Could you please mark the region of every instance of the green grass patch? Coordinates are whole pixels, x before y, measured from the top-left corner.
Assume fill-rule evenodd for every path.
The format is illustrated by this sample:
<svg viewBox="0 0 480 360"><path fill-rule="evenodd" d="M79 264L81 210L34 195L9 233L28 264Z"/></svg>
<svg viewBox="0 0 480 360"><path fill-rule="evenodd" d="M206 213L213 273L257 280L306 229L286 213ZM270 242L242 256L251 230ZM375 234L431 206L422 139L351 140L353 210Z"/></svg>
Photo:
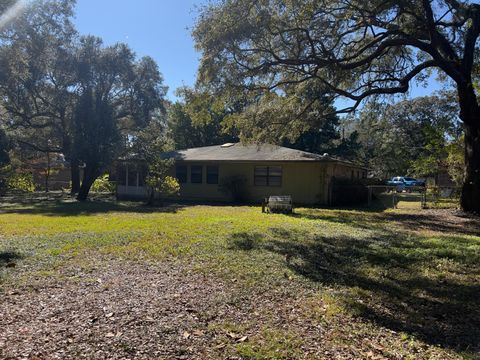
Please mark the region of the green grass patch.
<svg viewBox="0 0 480 360"><path fill-rule="evenodd" d="M0 208L0 280L0 287L43 277L56 276L65 268L76 264L87 267L90 260L114 257L131 260L165 261L169 259L185 259L196 271L215 276L233 284L239 293L263 292L273 289L301 289L320 292L318 296L306 298L301 308L303 316L325 324L336 323L338 317L359 317L379 327L392 329L411 338L469 354L477 351L480 334L480 310L478 296L480 292L480 237L474 222L459 226L453 216L444 221L429 217L418 209L389 210L384 212L372 212L360 210L296 209L295 215L262 214L258 207L206 206L174 206L156 209L130 203L93 202L83 204L59 201L47 204L3 204ZM301 347L301 335L266 327L248 340L234 346L240 357L252 359L296 358Z"/></svg>
<svg viewBox="0 0 480 360"><path fill-rule="evenodd" d="M244 359L260 360L263 359L291 359L300 358L302 355L302 341L298 334L266 327L261 330L259 334L252 337L246 341L236 345L236 352Z"/></svg>

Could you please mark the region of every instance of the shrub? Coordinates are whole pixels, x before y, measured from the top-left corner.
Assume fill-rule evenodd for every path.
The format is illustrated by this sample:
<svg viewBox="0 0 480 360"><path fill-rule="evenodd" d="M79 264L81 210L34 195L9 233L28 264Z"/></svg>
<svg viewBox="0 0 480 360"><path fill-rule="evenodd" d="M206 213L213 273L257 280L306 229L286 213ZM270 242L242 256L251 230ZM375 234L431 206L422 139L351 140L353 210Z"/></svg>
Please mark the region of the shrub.
<svg viewBox="0 0 480 360"><path fill-rule="evenodd" d="M149 175L146 180L148 186L152 188L153 190L161 195L168 196L178 194L180 187L178 182L176 178L169 176L162 177L158 177L151 175Z"/></svg>
<svg viewBox="0 0 480 360"><path fill-rule="evenodd" d="M110 193L115 191L115 185L113 182L109 181L109 176L108 174L104 174L96 179L92 185L91 190L91 191L96 192L110 192Z"/></svg>
<svg viewBox="0 0 480 360"><path fill-rule="evenodd" d="M6 179L6 186L8 190L23 192L35 192L35 185L33 179L33 175L29 173L11 173Z"/></svg>
<svg viewBox="0 0 480 360"><path fill-rule="evenodd" d="M169 170L173 164L171 161L159 159L158 158L151 161L148 165L148 173L146 179L146 184L149 189L149 195L148 204L153 205L155 202L155 194L159 194L160 198L159 204L162 204L161 197L168 197L179 193L180 189L180 186L176 178L168 175Z"/></svg>

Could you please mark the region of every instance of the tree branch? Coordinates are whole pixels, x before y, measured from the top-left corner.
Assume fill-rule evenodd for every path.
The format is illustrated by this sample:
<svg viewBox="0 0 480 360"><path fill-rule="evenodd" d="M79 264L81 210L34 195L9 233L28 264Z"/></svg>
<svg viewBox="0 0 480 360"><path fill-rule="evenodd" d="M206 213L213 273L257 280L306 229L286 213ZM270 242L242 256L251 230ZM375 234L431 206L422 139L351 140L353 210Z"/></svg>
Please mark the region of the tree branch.
<svg viewBox="0 0 480 360"><path fill-rule="evenodd" d="M16 142L20 143L29 147L36 151L38 151L44 153L49 153L47 152L54 153L62 153L62 149L57 147L53 148L46 147L46 148L27 142L23 140L17 139Z"/></svg>
<svg viewBox="0 0 480 360"><path fill-rule="evenodd" d="M471 16L472 24L468 29L465 38L465 44L464 53L462 61L462 67L464 71L470 74L472 70L473 66L475 50L475 46L478 38L480 34L480 6L476 5L472 5L472 12Z"/></svg>

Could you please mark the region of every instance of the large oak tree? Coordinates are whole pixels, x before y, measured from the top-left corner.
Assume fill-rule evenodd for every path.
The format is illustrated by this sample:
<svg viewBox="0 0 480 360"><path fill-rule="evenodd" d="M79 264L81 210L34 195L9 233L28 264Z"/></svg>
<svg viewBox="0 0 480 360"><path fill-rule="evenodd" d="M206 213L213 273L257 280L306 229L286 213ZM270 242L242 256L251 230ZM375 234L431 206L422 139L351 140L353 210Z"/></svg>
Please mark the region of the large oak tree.
<svg viewBox="0 0 480 360"><path fill-rule="evenodd" d="M73 119L73 152L81 162L85 163L82 183L77 198L82 201L86 199L93 182L115 161L117 156L121 155L126 149L128 141L141 129L147 126L157 110L163 110L163 99L167 89L162 84L163 79L154 60L148 56L137 60L130 48L123 43L105 47L99 38L90 36L81 38L77 47L76 64L77 93L79 98L75 108Z"/></svg>
<svg viewBox="0 0 480 360"><path fill-rule="evenodd" d="M5 111L3 120L10 136L20 148L39 153L63 153L72 166L72 191L79 192L78 162L72 154L71 129L71 120L76 96L74 91L76 83L73 52L74 40L77 35L70 19L73 14L74 0L40 0L29 4L25 9L0 30L0 93Z"/></svg>
<svg viewBox="0 0 480 360"><path fill-rule="evenodd" d="M213 96L207 92L186 87L182 87L175 93L182 99L168 107L167 126L171 137L175 144L176 149L181 149L204 146L217 145L221 143L234 142L239 140L236 134L236 130L225 126L227 118L234 113L236 109L225 102L220 98Z"/></svg>
<svg viewBox="0 0 480 360"><path fill-rule="evenodd" d="M129 139L148 124L153 113L163 108L163 98L167 89L162 85L163 79L154 60L148 57L137 59L132 50L124 43L105 47L100 39L92 36L79 37L70 21L73 14L74 0L38 0L33 2L18 16L0 31L0 92L6 116L2 119L9 134L14 142L33 151L48 154L54 152L64 154L72 169L72 193L78 193L78 200L85 200L93 182L125 149ZM80 179L79 167L84 164L83 179Z"/></svg>
<svg viewBox="0 0 480 360"><path fill-rule="evenodd" d="M367 101L363 107L353 116L342 121L348 132L355 132L358 136L359 148L356 154L356 160L365 166L371 169L371 174L376 178L386 178L403 174L420 177L429 176L435 176L439 173L447 170L446 158L448 154L448 149L451 144L457 142L462 136L463 131L458 118L458 109L455 98L449 93L442 92L433 96L419 97L409 100L400 101L393 104L385 104L372 101Z"/></svg>
<svg viewBox="0 0 480 360"><path fill-rule="evenodd" d="M478 58L477 44L480 31L480 5L470 1L450 0L374 0L370 1L352 0L224 0L205 7L200 15L194 31L197 46L202 52L199 81L220 92L230 90L254 92L259 100L266 93L276 92L281 95L286 84L297 84L319 80L334 96L349 99L351 104L336 111L342 113L354 111L364 99L373 96L406 93L414 79L426 79L434 70L456 86L461 119L464 125L466 174L460 203L465 211L480 212L480 112L478 100L472 81L472 73Z"/></svg>

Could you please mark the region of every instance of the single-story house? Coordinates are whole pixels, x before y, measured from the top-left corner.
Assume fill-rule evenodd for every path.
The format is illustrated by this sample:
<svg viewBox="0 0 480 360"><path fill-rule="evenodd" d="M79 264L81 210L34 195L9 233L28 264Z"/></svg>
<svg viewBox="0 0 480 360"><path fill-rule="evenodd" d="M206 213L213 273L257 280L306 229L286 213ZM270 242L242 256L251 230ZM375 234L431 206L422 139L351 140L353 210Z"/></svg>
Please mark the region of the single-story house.
<svg viewBox="0 0 480 360"><path fill-rule="evenodd" d="M333 179L357 180L366 178L368 170L353 163L324 154L320 155L279 146L266 144L260 145L236 143L228 143L222 145L201 147L175 151L163 154L164 159L175 159L175 164L171 174L176 177L180 185L180 192L176 198L183 200L206 202L231 202L237 194L233 194L232 187L242 192L241 196L245 202L260 202L264 198L271 195L291 195L294 203L310 205L317 204L330 204L330 187ZM148 193L144 183L145 165L139 162L125 160L119 162L117 173L117 197L121 199L141 199L146 197Z"/></svg>

